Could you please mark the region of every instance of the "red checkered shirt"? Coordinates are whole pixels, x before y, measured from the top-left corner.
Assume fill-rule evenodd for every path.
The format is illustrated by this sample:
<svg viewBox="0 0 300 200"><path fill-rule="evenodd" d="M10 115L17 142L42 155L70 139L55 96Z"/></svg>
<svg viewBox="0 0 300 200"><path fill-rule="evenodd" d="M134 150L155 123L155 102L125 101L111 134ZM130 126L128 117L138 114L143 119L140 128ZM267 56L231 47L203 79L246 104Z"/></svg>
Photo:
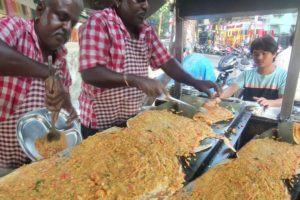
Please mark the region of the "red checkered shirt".
<svg viewBox="0 0 300 200"><path fill-rule="evenodd" d="M104 65L109 69L116 72L122 73L125 56L125 39L130 37L130 35L126 29L122 21L113 8L109 8L93 13L85 24L81 26L79 33L80 53L80 71L96 67L96 65ZM148 49L148 55L150 66L155 69L158 68L172 58L170 54L164 47L155 33L151 26L150 26L145 22L140 30L139 39L147 43ZM83 82L82 85L82 91L79 99L81 112L81 123L87 127L91 126L91 128L97 128L95 112L94 114L92 107L92 102L96 96L102 93L105 89L90 85Z"/></svg>
<svg viewBox="0 0 300 200"><path fill-rule="evenodd" d="M22 54L32 59L42 63L43 61L43 57L42 52L39 45L37 36L34 29L34 20L27 21L21 18L15 17L7 17L0 20L0 39L13 48L18 51ZM0 122L6 120L9 116L13 114L16 108L22 101L25 97L31 85L33 78L23 77L0 76ZM56 58L54 66L57 70L60 77L63 77L63 82L68 89L71 84L71 77L67 68L66 64L65 55L67 54L67 50L63 48L57 51ZM40 95L44 97L44 93Z"/></svg>

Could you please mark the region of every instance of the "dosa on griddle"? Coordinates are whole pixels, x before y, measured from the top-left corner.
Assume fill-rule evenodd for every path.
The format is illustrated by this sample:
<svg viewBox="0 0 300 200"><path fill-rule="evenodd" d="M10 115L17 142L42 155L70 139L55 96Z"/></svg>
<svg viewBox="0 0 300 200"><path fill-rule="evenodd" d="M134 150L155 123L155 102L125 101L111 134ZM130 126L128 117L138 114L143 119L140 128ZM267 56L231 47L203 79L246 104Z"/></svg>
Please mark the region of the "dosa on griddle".
<svg viewBox="0 0 300 200"><path fill-rule="evenodd" d="M193 149L199 146L200 141L210 137L215 137L213 130L209 126L202 122L197 122L192 119L174 114L166 110L149 110L141 113L127 122L127 126L131 129L148 132L161 138L161 141L165 143L167 149L174 152L174 155L181 156L187 156L191 153L193 153Z"/></svg>
<svg viewBox="0 0 300 200"><path fill-rule="evenodd" d="M170 199L195 200L201 199L204 200L225 200L229 199L233 200L248 199L267 199L278 200L291 199L283 180L293 178L300 163L300 145L292 145L288 143L276 141L272 139L257 139L250 142L244 147L239 152L240 157L224 164L219 165L211 169L193 182L191 191L180 191Z"/></svg>
<svg viewBox="0 0 300 200"><path fill-rule="evenodd" d="M207 112L198 112L194 115L193 119L197 121L201 121L206 123L209 125L211 125L221 121L226 121L232 119L234 116L232 112L225 108L220 106L219 105L216 101L208 101L208 102L203 104L203 107L207 109Z"/></svg>

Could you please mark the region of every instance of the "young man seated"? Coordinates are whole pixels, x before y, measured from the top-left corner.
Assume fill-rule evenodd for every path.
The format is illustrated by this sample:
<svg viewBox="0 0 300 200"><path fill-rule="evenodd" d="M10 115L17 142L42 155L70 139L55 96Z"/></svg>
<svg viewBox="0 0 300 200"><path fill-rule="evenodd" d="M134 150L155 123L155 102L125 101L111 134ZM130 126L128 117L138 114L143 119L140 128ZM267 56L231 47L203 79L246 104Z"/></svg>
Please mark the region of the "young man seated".
<svg viewBox="0 0 300 200"><path fill-rule="evenodd" d="M236 82L232 84L221 94L220 98L227 98L232 96L236 92L240 89L243 89L243 100L250 101L255 101L262 106L267 107L280 107L282 103L282 97L284 92L287 74L286 71L279 67L276 67L273 63L277 54L278 46L275 40L270 36L268 35L263 37L255 39L251 45L251 51L256 66L257 67L251 70L245 71L237 78Z"/></svg>

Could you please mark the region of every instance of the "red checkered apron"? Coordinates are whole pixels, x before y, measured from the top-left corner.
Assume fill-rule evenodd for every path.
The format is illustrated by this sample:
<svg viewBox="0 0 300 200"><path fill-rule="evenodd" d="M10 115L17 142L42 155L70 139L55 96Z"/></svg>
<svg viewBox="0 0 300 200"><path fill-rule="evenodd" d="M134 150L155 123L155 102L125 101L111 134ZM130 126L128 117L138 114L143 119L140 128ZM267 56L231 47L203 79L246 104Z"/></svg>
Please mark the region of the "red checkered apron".
<svg viewBox="0 0 300 200"><path fill-rule="evenodd" d="M93 108L96 115L97 121L97 125L100 130L103 130L113 126L117 126L125 122L131 117L137 114L140 109L142 105L145 94L140 90L136 88L132 87L117 87L119 88L107 89L102 93L96 96L93 102ZM148 57L148 49L147 44L143 41L135 40L126 38L125 41L126 50L125 57L123 72L125 74L134 74L140 76L147 77L148 75L149 58Z"/></svg>
<svg viewBox="0 0 300 200"><path fill-rule="evenodd" d="M29 159L22 150L17 140L16 135L16 124L18 119L24 114L35 109L39 108L44 107L44 84L43 80L37 79L33 79L29 90L24 100L16 109L13 115L12 115L6 120L0 123L0 130L1 134L0 141L0 168L16 168L30 161Z"/></svg>

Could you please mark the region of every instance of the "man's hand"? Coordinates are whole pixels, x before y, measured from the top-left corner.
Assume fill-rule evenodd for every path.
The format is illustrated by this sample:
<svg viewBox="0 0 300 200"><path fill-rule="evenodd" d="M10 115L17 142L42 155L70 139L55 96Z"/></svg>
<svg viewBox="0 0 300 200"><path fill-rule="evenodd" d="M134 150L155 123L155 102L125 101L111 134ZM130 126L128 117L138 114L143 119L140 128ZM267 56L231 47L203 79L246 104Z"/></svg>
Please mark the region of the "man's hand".
<svg viewBox="0 0 300 200"><path fill-rule="evenodd" d="M69 113L69 116L67 122L66 121L67 126L71 125L72 121L76 120L77 118L78 120L78 115L76 111L71 102L71 99L69 94L66 98L64 103L62 107L64 109Z"/></svg>
<svg viewBox="0 0 300 200"><path fill-rule="evenodd" d="M52 112L59 112L65 100L65 95L66 97L67 92L64 87L59 77L55 75L53 75L51 76L45 80L45 90L46 94L45 97L46 107Z"/></svg>
<svg viewBox="0 0 300 200"><path fill-rule="evenodd" d="M141 90L145 93L148 95L146 96L155 97L159 96L162 94L166 94L168 93L165 87L162 83L162 82L155 80L143 77L141 77L133 75L129 75L127 76L129 85L137 88Z"/></svg>
<svg viewBox="0 0 300 200"><path fill-rule="evenodd" d="M49 111L53 112L52 117L52 121L56 122L59 113L62 108L66 110L70 115L68 120L67 123L70 124L73 120L77 118L77 114L73 106L72 106L69 93L66 90L59 77L55 75L54 75L52 76L51 76L45 80L45 91L46 93L45 98L45 102L46 106Z"/></svg>
<svg viewBox="0 0 300 200"><path fill-rule="evenodd" d="M200 92L204 92L210 97L208 98L216 97L220 96L221 90L219 86L215 83L211 82L213 81L196 80L194 84L193 85L195 88L196 89L200 91ZM215 91L215 93L213 94L208 90L213 88Z"/></svg>

